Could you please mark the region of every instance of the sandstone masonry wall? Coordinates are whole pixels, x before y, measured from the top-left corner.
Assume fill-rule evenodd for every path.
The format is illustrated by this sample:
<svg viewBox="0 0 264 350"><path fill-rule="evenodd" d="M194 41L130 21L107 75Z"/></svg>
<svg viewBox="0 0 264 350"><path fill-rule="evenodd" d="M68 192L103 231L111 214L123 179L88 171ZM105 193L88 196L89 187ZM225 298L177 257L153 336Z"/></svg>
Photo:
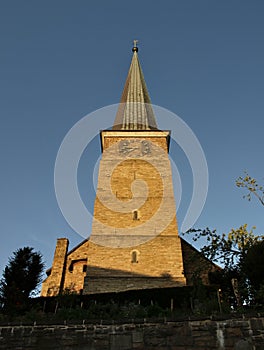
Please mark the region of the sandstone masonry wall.
<svg viewBox="0 0 264 350"><path fill-rule="evenodd" d="M257 318L224 320L220 321L208 320L191 321L169 322L165 320L159 323L149 323L103 324L86 324L85 322L81 325L64 325L0 326L0 349L6 350L12 349L65 350L128 350L132 349L143 350L209 350L213 349L222 350L264 350L264 317Z"/></svg>

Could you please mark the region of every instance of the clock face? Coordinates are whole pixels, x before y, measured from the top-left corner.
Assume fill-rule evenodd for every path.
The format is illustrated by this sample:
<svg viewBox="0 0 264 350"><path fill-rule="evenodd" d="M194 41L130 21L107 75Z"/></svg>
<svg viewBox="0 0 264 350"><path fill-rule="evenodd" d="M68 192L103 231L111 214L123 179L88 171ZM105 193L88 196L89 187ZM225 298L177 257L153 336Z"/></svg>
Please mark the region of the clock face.
<svg viewBox="0 0 264 350"><path fill-rule="evenodd" d="M140 140L137 139L133 140L124 140L120 141L119 146L119 153L122 155L132 157L139 157L150 154L151 152L151 144L149 141L145 140Z"/></svg>

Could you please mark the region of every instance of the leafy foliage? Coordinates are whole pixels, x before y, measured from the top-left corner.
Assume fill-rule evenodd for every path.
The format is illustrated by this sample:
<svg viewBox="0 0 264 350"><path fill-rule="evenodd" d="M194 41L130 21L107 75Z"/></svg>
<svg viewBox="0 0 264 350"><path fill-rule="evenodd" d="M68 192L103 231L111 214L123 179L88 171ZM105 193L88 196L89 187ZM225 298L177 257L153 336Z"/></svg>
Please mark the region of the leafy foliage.
<svg viewBox="0 0 264 350"><path fill-rule="evenodd" d="M224 267L222 271L216 271L210 274L210 282L220 287L223 294L223 299L232 306L241 306L243 301L251 301L254 297L264 279L262 269L264 257L264 236L256 236L253 231L255 227L248 231L246 223L237 229L233 229L227 234L218 234L216 230L204 229L192 229L187 232L193 234L193 240L197 241L201 239L206 240L206 244L201 248L201 252L211 261L219 263ZM258 282L257 288L252 288ZM256 258L258 250L259 259Z"/></svg>
<svg viewBox="0 0 264 350"><path fill-rule="evenodd" d="M33 248L29 247L25 247L19 249L14 252L3 272L3 276L0 282L0 300L4 311L8 312L24 310L27 304L29 298L37 287L41 280L42 273L44 266L41 254L33 251Z"/></svg>
<svg viewBox="0 0 264 350"><path fill-rule="evenodd" d="M247 224L245 224L236 229L232 229L227 235L224 233L219 235L214 228L214 231L208 228L204 229L190 229L187 233L194 234L193 241L197 241L202 238L206 238L206 244L201 248L201 252L210 260L219 263L223 264L227 268L232 267L237 263L240 258L246 254L249 248L257 242L262 240L264 236L257 236L253 233L254 227L249 231L247 229Z"/></svg>
<svg viewBox="0 0 264 350"><path fill-rule="evenodd" d="M264 190L263 186L260 186L255 178L251 177L246 171L244 177L239 177L236 181L236 186L242 188L244 188L248 190L248 193L242 197L249 199L247 200L251 201L252 197L252 195L256 197L264 207Z"/></svg>

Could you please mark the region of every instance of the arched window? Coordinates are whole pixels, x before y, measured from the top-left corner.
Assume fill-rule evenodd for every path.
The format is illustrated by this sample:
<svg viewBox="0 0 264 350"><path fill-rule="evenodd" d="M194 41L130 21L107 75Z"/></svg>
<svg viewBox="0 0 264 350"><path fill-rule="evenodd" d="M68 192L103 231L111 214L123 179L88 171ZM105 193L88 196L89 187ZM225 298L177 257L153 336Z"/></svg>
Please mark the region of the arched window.
<svg viewBox="0 0 264 350"><path fill-rule="evenodd" d="M73 273L76 272L74 273L86 272L87 266L87 258L83 259L75 259L70 261L69 270L69 272Z"/></svg>
<svg viewBox="0 0 264 350"><path fill-rule="evenodd" d="M133 252L132 250L131 257L131 262L134 263L138 263L138 252L134 250Z"/></svg>
<svg viewBox="0 0 264 350"><path fill-rule="evenodd" d="M134 210L133 213L133 220L139 220L140 219L139 215L139 211L138 210Z"/></svg>

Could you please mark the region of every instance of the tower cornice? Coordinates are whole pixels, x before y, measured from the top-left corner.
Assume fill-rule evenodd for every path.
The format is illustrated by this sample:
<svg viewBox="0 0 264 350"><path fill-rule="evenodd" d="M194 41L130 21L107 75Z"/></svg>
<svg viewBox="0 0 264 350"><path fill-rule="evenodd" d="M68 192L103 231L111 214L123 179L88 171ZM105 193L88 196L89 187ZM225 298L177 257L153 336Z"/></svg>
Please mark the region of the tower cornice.
<svg viewBox="0 0 264 350"><path fill-rule="evenodd" d="M171 132L168 130L132 130L104 130L100 132L101 143L101 147L102 151L103 152L105 148L105 139L108 138L116 139L118 141L117 142L123 139L133 138L150 139L148 140L154 139L152 140L159 138L166 138L167 150L167 152L169 152L170 140L170 136Z"/></svg>

